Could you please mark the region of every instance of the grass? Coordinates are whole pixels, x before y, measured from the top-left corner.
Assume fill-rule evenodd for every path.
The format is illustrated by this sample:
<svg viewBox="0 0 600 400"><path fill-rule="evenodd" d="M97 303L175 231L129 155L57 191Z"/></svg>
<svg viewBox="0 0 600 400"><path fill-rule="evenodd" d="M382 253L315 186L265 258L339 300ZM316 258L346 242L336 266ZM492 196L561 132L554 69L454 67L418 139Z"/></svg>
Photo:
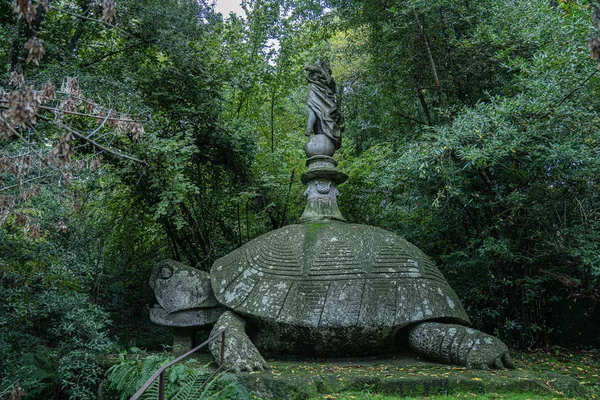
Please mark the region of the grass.
<svg viewBox="0 0 600 400"><path fill-rule="evenodd" d="M558 374L572 377L587 389L589 394L588 399L600 399L600 350L571 350L554 347L549 349L540 349L530 352L514 352L513 356L518 370L547 374ZM429 396L424 398L432 400L467 399L472 398L492 400L504 399L527 400L568 398L555 393L546 395L526 393L491 393L485 394L465 392L446 396ZM377 393L369 387L359 392L345 392L337 394L322 395L318 397L312 397L311 400L339 400L362 399L392 400L403 399L420 399L424 397L402 397L393 395ZM409 374L436 373L435 368L409 367L402 368ZM460 368L455 368L452 373L460 373ZM381 365L382 371L388 367ZM552 379L547 383L552 384Z"/></svg>
<svg viewBox="0 0 600 400"><path fill-rule="evenodd" d="M513 371L472 371L460 367L419 362L413 359L367 360L363 362L353 359L340 362L323 360L310 362L306 361L270 361L273 367L273 372L244 374L249 380L262 375L263 382L285 380L293 386L283 386L286 391L293 387L305 390L311 400L339 400L362 399L385 400L410 399L482 399L486 400L507 399L525 400L571 398L578 397L565 397L559 388L561 378L551 375L555 374L571 377L587 390L587 399L600 399L600 350L571 350L555 347L547 349L539 349L529 352L512 352L517 369ZM397 381L401 376L415 382L421 379L434 379L454 378L449 381L456 382L460 377L462 381L460 388L455 386L450 395L433 395L425 397L402 397L392 394L397 390L381 390L381 383L389 379ZM513 382L528 378L537 373L545 386L551 389L548 394L538 393L530 393L527 386L504 388L492 389L488 392L478 391L478 384L484 383L490 379L502 379L512 376ZM209 354L195 355L206 363L211 359ZM329 390L316 390L320 381L328 386ZM348 385L352 380L357 385ZM377 386L382 393L376 393Z"/></svg>
<svg viewBox="0 0 600 400"><path fill-rule="evenodd" d="M419 399L436 400L446 400L459 399L464 400L468 399L491 400L500 400L504 399L517 400L543 400L558 399L557 397L543 396L534 394L518 393L490 394L483 394L465 393L453 395L443 396L413 397L402 397L361 392L363 393L346 393L339 395L325 395L321 397L310 399L313 400L358 400L364 399L383 400L396 400L400 399L407 400Z"/></svg>
<svg viewBox="0 0 600 400"><path fill-rule="evenodd" d="M600 399L600 349L588 350L572 350L555 347L547 350L543 350L539 349L533 352L523 353L515 353L514 357L518 365L522 365L536 372L550 372L570 376L578 380L580 384L585 386L588 390L592 399Z"/></svg>

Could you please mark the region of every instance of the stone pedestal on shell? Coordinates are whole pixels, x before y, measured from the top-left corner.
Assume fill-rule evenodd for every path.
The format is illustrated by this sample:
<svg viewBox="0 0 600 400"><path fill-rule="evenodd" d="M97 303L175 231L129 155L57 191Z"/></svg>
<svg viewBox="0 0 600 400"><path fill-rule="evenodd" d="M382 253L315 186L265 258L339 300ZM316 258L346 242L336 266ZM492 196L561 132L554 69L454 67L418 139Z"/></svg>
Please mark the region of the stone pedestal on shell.
<svg viewBox="0 0 600 400"><path fill-rule="evenodd" d="M339 194L337 187L348 179L348 175L336 168L338 163L332 156L335 151L334 144L324 135L318 134L310 137L307 143L305 150L308 158L306 162L307 170L302 176L302 182L308 186L304 194L307 198L307 204L299 222L303 223L312 221L316 222L330 220L346 222L340 212L337 203L337 197Z"/></svg>

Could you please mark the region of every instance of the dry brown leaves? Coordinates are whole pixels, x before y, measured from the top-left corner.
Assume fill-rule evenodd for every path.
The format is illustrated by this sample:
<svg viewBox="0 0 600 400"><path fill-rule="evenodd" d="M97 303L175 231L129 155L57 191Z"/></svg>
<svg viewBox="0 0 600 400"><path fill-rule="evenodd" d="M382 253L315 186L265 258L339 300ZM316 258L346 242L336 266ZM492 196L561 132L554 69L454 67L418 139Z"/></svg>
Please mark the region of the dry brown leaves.
<svg viewBox="0 0 600 400"><path fill-rule="evenodd" d="M13 91L9 96L8 101L8 108L6 115L8 122L18 126L25 127L27 123L36 124L36 119L37 107L40 103L38 93L34 90L33 86L26 86L25 88Z"/></svg>
<svg viewBox="0 0 600 400"><path fill-rule="evenodd" d="M12 72L9 79L9 84L17 88L10 94L0 89L0 103L8 103L8 110L4 113L0 113L0 139L6 139L12 136L12 132L6 124L24 128L29 124L35 124L39 105L46 104L54 100L59 100L56 86L50 81L46 82L39 91L34 90L34 86L25 86L25 82L22 74ZM99 124L104 124L115 129L120 134L127 134L130 139L136 141L143 135L144 129L142 124L127 114L118 114L109 109L104 109L92 99L85 96L76 77L66 77L62 84L60 91L63 95L54 108L56 119L60 120L66 114L73 114L92 117L96 118ZM82 114L84 108L86 114ZM32 44L32 49L36 46Z"/></svg>
<svg viewBox="0 0 600 400"><path fill-rule="evenodd" d="M135 121L134 122L130 122L128 129L129 129L131 139L135 141L139 140L139 138L143 135L144 131L143 125L139 122Z"/></svg>
<svg viewBox="0 0 600 400"><path fill-rule="evenodd" d="M28 215L16 212L15 211L14 216L13 224L18 226L22 226L26 235L33 239L37 239L41 237L41 231L39 222L33 221ZM7 212L6 214L2 211L0 211L0 227L5 221L8 214Z"/></svg>
<svg viewBox="0 0 600 400"><path fill-rule="evenodd" d="M45 83L40 92L40 99L41 103L45 103L56 98L57 94L55 85L50 81L49 81Z"/></svg>
<svg viewBox="0 0 600 400"><path fill-rule="evenodd" d="M28 63L32 61L37 65L39 65L39 63L45 53L45 50L40 40L32 36L25 44L26 49L27 48L29 52L26 61Z"/></svg>
<svg viewBox="0 0 600 400"><path fill-rule="evenodd" d="M67 77L64 81L60 90L78 99L83 99L84 97L83 93L80 87L77 77Z"/></svg>
<svg viewBox="0 0 600 400"><path fill-rule="evenodd" d="M39 0L35 1L35 5L31 0L13 0L13 12L19 16L19 18L24 17L29 24L35 19L38 12L41 11L48 11L48 0Z"/></svg>
<svg viewBox="0 0 600 400"><path fill-rule="evenodd" d="M72 183L73 178L74 178L72 174L69 170L62 170L62 176L63 182L66 186L70 186Z"/></svg>
<svg viewBox="0 0 600 400"><path fill-rule="evenodd" d="M96 169L100 167L102 162L102 157L98 156L100 157L95 157L91 162L89 168L92 169Z"/></svg>
<svg viewBox="0 0 600 400"><path fill-rule="evenodd" d="M73 113L77 111L77 106L75 98L71 96L69 96L60 104L59 109L64 112L69 113ZM60 118L60 115L57 114L57 118Z"/></svg>
<svg viewBox="0 0 600 400"><path fill-rule="evenodd" d="M31 164L31 159L30 155L24 155L20 160L17 165L18 166L17 175L18 180L19 178L20 185L22 185L25 179L29 173Z"/></svg>
<svg viewBox="0 0 600 400"><path fill-rule="evenodd" d="M24 85L24 76L20 73L14 71L10 73L9 80L9 85L16 87L20 87Z"/></svg>
<svg viewBox="0 0 600 400"><path fill-rule="evenodd" d="M87 113L93 115L97 115L99 112L99 107L97 103L92 99L88 98L85 103L85 108Z"/></svg>
<svg viewBox="0 0 600 400"><path fill-rule="evenodd" d="M9 79L13 92L6 92L0 88L0 139L9 137L14 134L29 145L36 142L29 142L30 134L34 137L39 134L32 126L40 119L47 121L62 133L49 151L43 146L37 149L30 148L30 153L10 156L0 156L0 195L0 227L8 220L11 224L22 226L28 237L35 239L42 236L43 231L33 217L25 215L18 205L32 200L41 190L46 183L58 179L58 185L69 185L84 169L94 170L101 166L101 158L98 154L89 159L74 159L75 145L75 137L79 137L77 144L81 144L101 130L102 126L96 128L92 131L75 135L66 116L71 113L76 118L90 118L97 119L101 125L106 125L107 131L99 135L99 140L103 140L109 148L113 139L105 139L112 129L112 135L128 135L130 139L137 140L143 133L143 125L127 114L119 114L112 110L103 108L91 98L87 98L82 91L77 78L65 78L59 90L50 80L37 91L24 79L23 75L13 71ZM35 41L31 41L28 47L37 61ZM48 163L60 167L49 174ZM45 118L41 113L52 114L57 119ZM27 135L18 134L20 129L27 129ZM62 231L67 228L64 223L57 226ZM35 181L39 183L31 185Z"/></svg>
<svg viewBox="0 0 600 400"><path fill-rule="evenodd" d="M73 141L72 143L73 138L71 134L67 132L61 135L59 142L55 147L51 149L46 158L47 161L51 163L57 163L61 166L64 166L70 162L74 152Z"/></svg>
<svg viewBox="0 0 600 400"><path fill-rule="evenodd" d="M24 17L29 23L33 20L35 16L35 11L33 8L31 0L13 0L13 12L19 16L19 18Z"/></svg>
<svg viewBox="0 0 600 400"><path fill-rule="evenodd" d="M6 196L0 196L0 226L2 226L6 220L12 208L14 207L15 203L15 197L13 196L8 196L4 195Z"/></svg>
<svg viewBox="0 0 600 400"><path fill-rule="evenodd" d="M21 400L21 399L25 394L25 392L24 392L19 384L17 384L12 390L9 396L9 400Z"/></svg>
<svg viewBox="0 0 600 400"><path fill-rule="evenodd" d="M25 234L27 234L30 238L35 239L37 239L41 237L41 232L39 223L27 223L24 227Z"/></svg>
<svg viewBox="0 0 600 400"><path fill-rule="evenodd" d="M123 134L124 133L128 134L130 139L134 141L138 140L144 132L144 129L142 124L134 120L130 119L130 117L126 115L122 115L120 119L116 123L116 127L118 132Z"/></svg>
<svg viewBox="0 0 600 400"><path fill-rule="evenodd" d="M77 105L85 101L85 97L79 85L78 78L74 77L67 77L63 82L61 86L61 92L67 94L66 99L60 104L59 109L64 112L68 113L72 113L77 112Z"/></svg>
<svg viewBox="0 0 600 400"><path fill-rule="evenodd" d="M8 171L12 173L16 173L18 170L15 164L10 157L1 157L0 160L0 174L4 171Z"/></svg>
<svg viewBox="0 0 600 400"><path fill-rule="evenodd" d="M27 201L35 196L41 190L41 186L38 184L32 186L26 190L20 195L19 200L23 202Z"/></svg>
<svg viewBox="0 0 600 400"><path fill-rule="evenodd" d="M116 12L115 8L115 4L113 0L102 0L102 20L108 23L112 23L114 21Z"/></svg>
<svg viewBox="0 0 600 400"><path fill-rule="evenodd" d="M0 118L2 118L2 120L0 120L0 140L5 140L11 137L12 135L12 131L10 130L6 124L6 113L2 112L4 113L0 113Z"/></svg>

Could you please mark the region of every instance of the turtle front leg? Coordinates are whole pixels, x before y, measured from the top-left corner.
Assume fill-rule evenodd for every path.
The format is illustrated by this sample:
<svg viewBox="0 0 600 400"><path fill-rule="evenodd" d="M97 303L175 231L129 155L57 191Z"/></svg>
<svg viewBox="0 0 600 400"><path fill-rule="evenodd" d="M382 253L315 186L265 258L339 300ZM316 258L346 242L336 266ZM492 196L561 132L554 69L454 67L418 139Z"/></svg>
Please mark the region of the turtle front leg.
<svg viewBox="0 0 600 400"><path fill-rule="evenodd" d="M514 368L507 346L497 338L474 329L454 324L448 324L432 322L423 322L412 328L409 334L409 344L412 349L434 360L450 364L456 364L472 369L493 369Z"/></svg>
<svg viewBox="0 0 600 400"><path fill-rule="evenodd" d="M245 321L231 311L225 311L219 318L215 324L211 332L211 336L224 328L228 328L225 333L225 340L223 362L224 366L236 372L270 369L268 364L246 334L245 331ZM220 363L221 336L209 344L209 349L216 363Z"/></svg>

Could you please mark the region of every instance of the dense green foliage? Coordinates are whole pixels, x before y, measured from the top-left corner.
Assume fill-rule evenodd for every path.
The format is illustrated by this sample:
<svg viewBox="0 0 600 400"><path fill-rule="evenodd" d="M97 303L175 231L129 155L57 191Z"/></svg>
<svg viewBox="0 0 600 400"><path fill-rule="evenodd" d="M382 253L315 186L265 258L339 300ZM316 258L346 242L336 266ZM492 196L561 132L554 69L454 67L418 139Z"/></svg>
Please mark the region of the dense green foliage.
<svg viewBox="0 0 600 400"><path fill-rule="evenodd" d="M552 314L564 314L567 298L594 299L589 313L593 313L598 294L598 197L598 184L594 177L598 166L597 102L598 90L595 63L588 61L585 43L590 34L587 5L569 1L558 5L543 2L434 3L412 10L398 10L391 5L382 11L390 18L372 20L375 3L349 11L353 17L374 25L367 50L371 58L369 70L383 93L378 109L387 111L377 121L361 114L366 126L379 126L392 137L383 139L367 133L371 146L365 149L364 131L356 129L349 133L359 136L358 154L347 159L352 179L352 209L345 212L357 219L402 232L440 260L442 268L464 299L477 326L495 332L508 341L528 346L546 343L553 329L560 331L562 327L549 319ZM420 35L420 27L427 23L432 29ZM404 116L390 117L400 106ZM513 27L526 25L527 29L517 30ZM427 85L440 90L424 90Z"/></svg>
<svg viewBox="0 0 600 400"><path fill-rule="evenodd" d="M475 326L521 348L549 344L600 345L600 287L599 230L599 75L586 45L597 33L592 24L593 5L586 0L412 1L378 0L244 0L245 17L217 15L207 0L119 0L113 20L108 1L53 0L32 18L15 13L11 1L0 2L0 88L0 296L0 394L20 385L30 398L91 398L103 377L101 354L132 345L155 348L169 343L169 331L152 325L146 318L154 297L147 283L152 264L168 256L207 271L214 260L258 235L296 221L303 209L304 137L306 86L301 67L321 54L329 56L342 98L346 124L344 145L336 157L351 179L339 189L342 214L350 221L375 225L400 233L433 257L463 300ZM41 89L50 80L59 93L39 105L35 123L25 109L16 110L10 93ZM41 39L45 53L41 59L31 52L38 44ZM15 73L23 73L24 83L14 81ZM14 115L30 118L21 125Z"/></svg>
<svg viewBox="0 0 600 400"><path fill-rule="evenodd" d="M200 400L217 399L246 399L250 396L246 388L238 382L237 378L234 374L224 373L217 374L214 378L208 381L214 371L209 365L199 365L198 361L193 358L186 361L172 366L165 372L165 398L180 400L196 399ZM128 399L161 367L171 361L174 357L162 355L150 355L142 358L141 350L132 347L132 355L125 352L119 354L118 362L111 366L107 372L108 378L104 396L124 400ZM146 393L143 398L148 399L158 399L158 380L155 380Z"/></svg>

